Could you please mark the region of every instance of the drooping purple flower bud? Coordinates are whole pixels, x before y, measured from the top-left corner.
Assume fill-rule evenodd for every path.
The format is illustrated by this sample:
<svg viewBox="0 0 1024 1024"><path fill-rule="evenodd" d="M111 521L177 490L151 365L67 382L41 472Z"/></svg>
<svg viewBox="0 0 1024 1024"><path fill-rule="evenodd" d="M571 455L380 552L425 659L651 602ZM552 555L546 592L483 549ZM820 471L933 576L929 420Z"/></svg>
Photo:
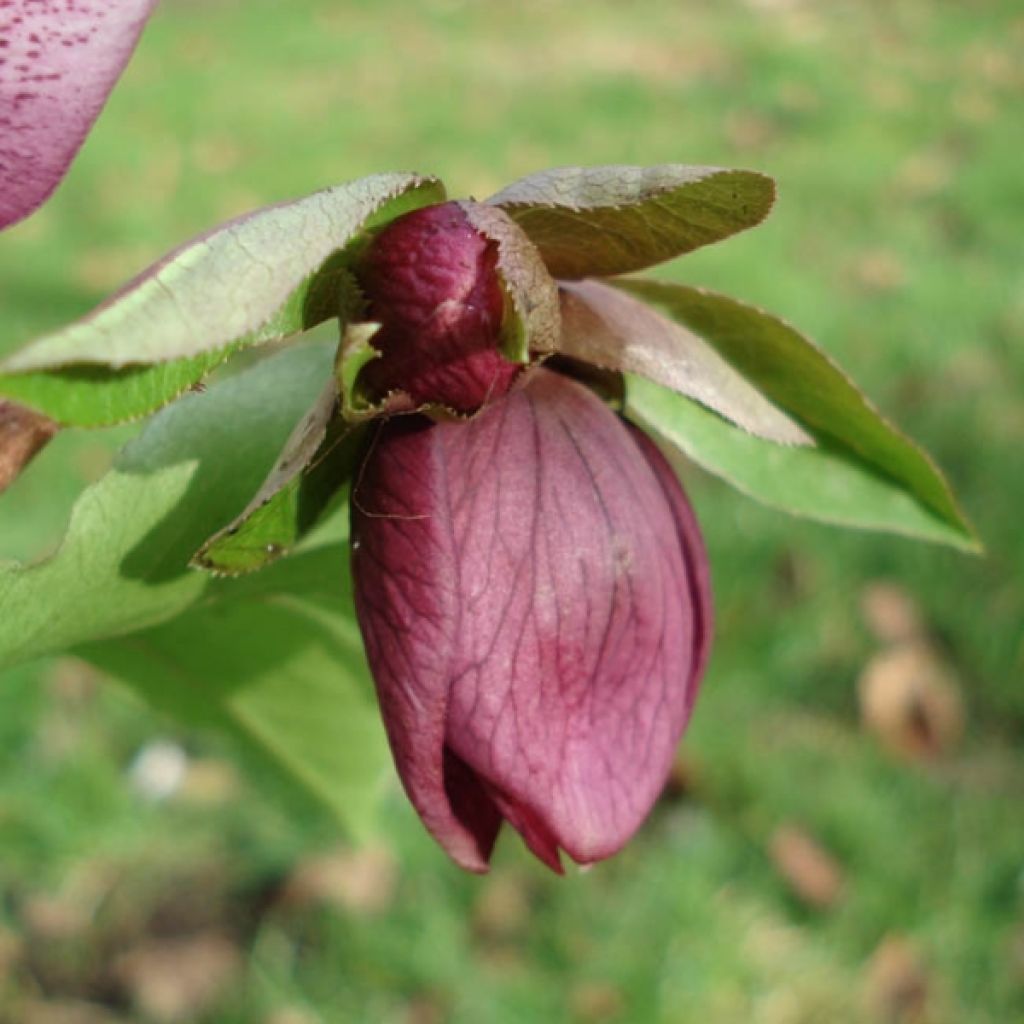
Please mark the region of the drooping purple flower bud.
<svg viewBox="0 0 1024 1024"><path fill-rule="evenodd" d="M158 0L36 0L32 2L0 3L0 229L22 219L43 202L62 179L132 53L140 32Z"/></svg>
<svg viewBox="0 0 1024 1024"><path fill-rule="evenodd" d="M352 541L357 612L398 771L421 820L454 860L469 870L485 871L502 819L510 821L539 859L560 872L560 851L585 864L619 851L644 820L666 779L705 665L711 634L711 602L707 559L697 525L675 476L653 444L624 425L597 396L578 383L543 368L528 371L506 396L469 421L434 423L423 416L397 417L380 426L352 496Z"/></svg>
<svg viewBox="0 0 1024 1024"><path fill-rule="evenodd" d="M391 222L371 243L356 274L368 304L368 318L382 325L371 344L383 355L363 370L364 382L381 397L395 388L406 392L416 405L439 403L461 412L473 412L486 402L504 394L521 367L505 359L498 346L505 302L496 271L496 245L474 229L459 203L451 202L416 210Z"/></svg>

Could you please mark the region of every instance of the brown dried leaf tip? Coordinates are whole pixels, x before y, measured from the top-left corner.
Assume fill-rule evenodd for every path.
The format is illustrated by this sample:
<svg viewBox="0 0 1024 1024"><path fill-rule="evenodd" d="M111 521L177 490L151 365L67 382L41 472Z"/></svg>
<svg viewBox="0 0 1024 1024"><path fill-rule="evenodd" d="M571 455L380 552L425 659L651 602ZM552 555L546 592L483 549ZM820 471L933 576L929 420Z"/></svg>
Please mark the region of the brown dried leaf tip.
<svg viewBox="0 0 1024 1024"><path fill-rule="evenodd" d="M18 476L22 470L56 433L60 427L55 422L38 413L12 402L0 399L0 492L4 491Z"/></svg>

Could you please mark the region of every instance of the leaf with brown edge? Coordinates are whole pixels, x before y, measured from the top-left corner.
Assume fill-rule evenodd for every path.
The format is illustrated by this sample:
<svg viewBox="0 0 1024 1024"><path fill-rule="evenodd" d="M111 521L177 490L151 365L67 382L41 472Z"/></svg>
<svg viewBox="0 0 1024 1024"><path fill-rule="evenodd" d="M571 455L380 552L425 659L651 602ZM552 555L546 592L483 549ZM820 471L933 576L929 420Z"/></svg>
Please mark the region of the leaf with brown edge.
<svg viewBox="0 0 1024 1024"><path fill-rule="evenodd" d="M502 210L481 203L461 202L461 206L474 228L497 245L498 255L497 270L506 298L508 308L502 325L502 349L506 359L521 363L528 363L531 351L541 353L556 351L560 321L557 287L535 246L519 226Z"/></svg>
<svg viewBox="0 0 1024 1024"><path fill-rule="evenodd" d="M210 538L191 561L194 566L221 574L233 575L259 570L285 554L317 524L335 496L348 483L362 445L362 432L338 418L338 388L332 378L293 431L264 482L247 506L233 521Z"/></svg>
<svg viewBox="0 0 1024 1024"><path fill-rule="evenodd" d="M701 337L780 408L800 419L821 445L880 477L880 481L941 523L963 549L980 551L978 537L957 504L947 481L929 456L895 428L872 405L848 377L826 354L788 323L764 311L718 293L674 283L640 279L622 279L611 284L655 306L678 323ZM843 521L843 509L835 508L828 517L838 513L836 521ZM915 525L906 532L921 534ZM896 518L911 522L902 514Z"/></svg>
<svg viewBox="0 0 1024 1024"><path fill-rule="evenodd" d="M0 494L13 482L24 468L58 431L58 425L46 417L12 402L0 400Z"/></svg>
<svg viewBox="0 0 1024 1024"><path fill-rule="evenodd" d="M0 362L0 394L16 394L19 400L46 414L70 402L67 392L77 388L70 370L99 367L105 392L95 397L97 409L87 408L74 418L54 416L67 422L117 422L120 386L131 393L140 367L159 365L191 371L184 361L195 360L197 377L207 370L206 361L224 350L290 337L334 316L351 313L352 284L345 266L347 246L357 243L364 233L400 214L445 198L437 179L394 173L372 176L240 217L184 245L155 265L82 320L30 344ZM147 400L154 409L182 391L182 373L172 372L171 387L159 386ZM134 397L130 404L137 415L141 401Z"/></svg>
<svg viewBox="0 0 1024 1024"><path fill-rule="evenodd" d="M754 435L779 443L814 445L813 439L803 428L769 400L700 336L669 320L645 304L603 283L589 281L563 282L560 288L562 329L557 352L602 368L637 374L696 400Z"/></svg>
<svg viewBox="0 0 1024 1024"><path fill-rule="evenodd" d="M611 276L643 269L757 225L769 212L776 194L773 179L752 171L672 164L653 167L622 166L568 167L539 172L518 180L486 201L505 210L535 244L553 277L564 279Z"/></svg>

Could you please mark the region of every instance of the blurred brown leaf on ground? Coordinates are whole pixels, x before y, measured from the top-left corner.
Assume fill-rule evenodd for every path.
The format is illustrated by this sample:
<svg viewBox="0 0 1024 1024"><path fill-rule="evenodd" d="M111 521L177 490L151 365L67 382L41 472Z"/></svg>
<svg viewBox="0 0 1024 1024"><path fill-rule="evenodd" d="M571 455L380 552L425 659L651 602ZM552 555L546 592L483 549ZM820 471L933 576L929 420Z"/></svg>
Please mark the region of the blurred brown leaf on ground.
<svg viewBox="0 0 1024 1024"><path fill-rule="evenodd" d="M858 692L862 719L866 728L877 736L884 746L895 754L911 760L935 759L951 750L963 735L965 714L958 680L952 669L927 642L913 642L895 646L876 655L865 667L858 682Z"/></svg>
<svg viewBox="0 0 1024 1024"><path fill-rule="evenodd" d="M398 882L398 865L394 855L387 846L376 844L357 848L344 847L309 857L297 864L285 884L281 899L282 906L302 909L314 906L323 906L342 911L365 915L379 914L387 910L393 902Z"/></svg>
<svg viewBox="0 0 1024 1024"><path fill-rule="evenodd" d="M140 945L117 956L113 966L114 974L130 996L132 1002L145 1017L164 1024L195 1020L210 1009L242 970L242 955L235 943L223 934L209 932L181 938L144 940Z"/></svg>
<svg viewBox="0 0 1024 1024"><path fill-rule="evenodd" d="M948 752L960 741L964 730L965 714L960 682L953 668L934 643L924 615L915 599L899 585L885 580L876 580L865 587L861 596L861 610L866 626L885 648L868 661L858 680L858 693L862 722L891 752L910 760L934 759Z"/></svg>
<svg viewBox="0 0 1024 1024"><path fill-rule="evenodd" d="M861 595L861 609L865 624L878 641L884 644L892 644L912 641L924 638L927 633L922 613L916 601L904 588L891 581L880 579L866 584Z"/></svg>
<svg viewBox="0 0 1024 1024"><path fill-rule="evenodd" d="M846 888L845 874L839 862L819 842L799 825L785 824L777 828L771 838L769 852L777 871L793 894L804 904L816 910L828 910L839 903Z"/></svg>
<svg viewBox="0 0 1024 1024"><path fill-rule="evenodd" d="M919 955L911 943L901 936L893 935L885 938L875 951L868 964L865 982L865 999L868 1009L875 1018L888 1024L922 1024L929 1019L928 1014L930 986L929 979Z"/></svg>

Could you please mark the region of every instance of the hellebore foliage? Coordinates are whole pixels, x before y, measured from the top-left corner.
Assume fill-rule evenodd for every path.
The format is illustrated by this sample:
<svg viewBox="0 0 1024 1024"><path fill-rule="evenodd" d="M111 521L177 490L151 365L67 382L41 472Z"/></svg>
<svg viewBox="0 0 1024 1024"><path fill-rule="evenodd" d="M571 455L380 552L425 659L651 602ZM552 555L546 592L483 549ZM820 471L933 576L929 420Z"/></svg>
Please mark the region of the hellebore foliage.
<svg viewBox="0 0 1024 1024"><path fill-rule="evenodd" d="M287 338L345 313L356 299L344 265L345 247L357 248L374 226L409 210L443 200L445 191L435 179L405 174L381 174L244 216L184 245L133 280L91 314L61 330L40 339L0 362L0 391L64 426L103 426L145 415L178 397L241 348Z"/></svg>
<svg viewBox="0 0 1024 1024"><path fill-rule="evenodd" d="M186 721L219 724L257 747L334 805L352 828L364 828L387 749L372 706L375 681L396 765L426 826L461 865L483 871L502 819L511 823L542 860L559 870L561 850L582 862L607 856L629 839L657 794L692 705L711 634L706 560L690 509L660 452L622 419L650 432L670 459L687 457L747 494L796 514L976 549L976 539L932 461L881 417L827 356L785 322L733 299L677 284L621 276L758 223L774 195L762 174L691 167L564 169L527 178L484 203L446 203L440 182L416 175L379 175L249 215L178 249L85 318L0 362L0 408L17 427L3 435L7 467L60 427L100 425L160 410L105 477L81 495L61 550L39 565L0 568L0 665L59 650L75 650ZM244 346L289 337L297 342L243 371L173 400ZM612 405L566 374L586 363L622 381ZM341 509L354 515L355 606L350 599ZM340 339L308 338L302 332L329 319ZM258 658L238 638L259 635ZM357 609L370 663L358 640Z"/></svg>
<svg viewBox="0 0 1024 1024"><path fill-rule="evenodd" d="M542 862L561 872L563 853L584 864L615 854L641 825L665 781L699 686L713 637L710 569L696 519L670 463L687 457L751 496L796 514L978 550L978 542L935 464L885 420L822 352L787 323L739 301L683 285L626 276L757 225L774 203L774 182L753 171L672 166L561 168L524 177L484 202L450 201L435 177L382 173L243 216L185 244L133 280L91 314L0 361L0 491L60 428L104 426L156 413L104 477L80 495L60 549L37 565L0 565L0 667L57 651L77 652L184 722L223 728L324 799L355 832L366 829L390 751L407 794L433 837L461 867L485 871L501 824L508 821ZM1 27L8 56L0 68L0 228L30 213L59 182L129 56L153 2L69 4L56 25L52 5L27 8ZM244 369L196 387L238 352L270 342L291 342Z"/></svg>

